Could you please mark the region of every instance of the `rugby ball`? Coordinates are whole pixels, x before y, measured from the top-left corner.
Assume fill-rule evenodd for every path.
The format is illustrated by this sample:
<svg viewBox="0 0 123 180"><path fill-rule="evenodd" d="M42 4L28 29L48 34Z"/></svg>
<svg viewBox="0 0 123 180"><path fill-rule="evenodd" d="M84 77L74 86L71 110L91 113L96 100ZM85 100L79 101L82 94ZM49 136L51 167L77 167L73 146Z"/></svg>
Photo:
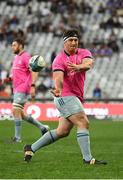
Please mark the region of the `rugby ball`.
<svg viewBox="0 0 123 180"><path fill-rule="evenodd" d="M32 71L37 72L41 71L46 65L46 63L43 57L39 55L34 55L34 57L33 55L29 61L29 67Z"/></svg>

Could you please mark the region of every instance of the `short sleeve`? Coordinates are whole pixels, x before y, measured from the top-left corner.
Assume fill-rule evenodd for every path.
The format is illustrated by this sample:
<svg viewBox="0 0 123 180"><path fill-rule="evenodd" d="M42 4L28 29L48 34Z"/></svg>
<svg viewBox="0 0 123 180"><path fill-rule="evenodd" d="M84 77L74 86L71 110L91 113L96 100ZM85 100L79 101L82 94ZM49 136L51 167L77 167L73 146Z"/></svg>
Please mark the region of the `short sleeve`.
<svg viewBox="0 0 123 180"><path fill-rule="evenodd" d="M92 58L93 59L92 53L87 49L83 49L81 52L82 56L82 59L87 58Z"/></svg>
<svg viewBox="0 0 123 180"><path fill-rule="evenodd" d="M64 72L65 71L65 67L64 62L61 56L56 56L56 57L53 62L52 65L52 70L54 71L58 71L59 70Z"/></svg>

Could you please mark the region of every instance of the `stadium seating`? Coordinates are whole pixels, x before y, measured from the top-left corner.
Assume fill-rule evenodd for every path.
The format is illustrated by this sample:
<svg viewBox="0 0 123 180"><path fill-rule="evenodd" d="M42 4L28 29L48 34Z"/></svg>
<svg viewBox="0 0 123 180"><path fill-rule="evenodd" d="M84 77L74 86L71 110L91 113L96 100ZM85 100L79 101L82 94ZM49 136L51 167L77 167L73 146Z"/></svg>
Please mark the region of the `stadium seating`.
<svg viewBox="0 0 123 180"><path fill-rule="evenodd" d="M73 14L75 14L76 24L82 27L84 31L82 39L84 43L86 48L89 48L88 44L93 43L97 37L101 41L107 43L112 31L115 33L116 39L120 50L117 54L113 52L112 56L102 56L104 57L96 56L95 59L95 64L93 69L87 73L87 78L85 88L85 98L91 98L93 90L98 83L103 91L103 97L114 98L123 98L123 87L121 87L123 80L122 72L123 66L123 50L122 46L123 40L123 29L115 27L113 28L108 28L104 29L100 27L100 24L107 21L111 14L108 8L104 13L98 13L98 11L100 4L97 0L86 0L86 1L92 9L91 15L87 13L85 14L81 13L81 9L80 6L83 0L73 1L78 7L77 11L75 8ZM63 42L61 36L62 28L59 28L63 17L62 13L55 12L51 11L52 1L40 1L30 0L26 6L18 6L16 3L12 6L8 5L6 1L0 2L0 28L5 18L12 18L15 14L19 20L19 24L13 25L15 26L9 25L8 30L13 30L23 29L26 35L26 41L27 43L26 48L32 55L37 54L41 54L46 60L48 67L52 66L51 65L51 55L53 51L59 52L63 46ZM5 38L3 41L0 41L0 50L1 48L0 58L5 65L8 71L10 69L11 61L13 57L11 50L11 46ZM51 23L46 31L42 29L42 24L48 22L48 24L50 19ZM33 24L33 31L27 31L27 29L32 22ZM29 4L32 8L32 13L28 15L28 8ZM106 8L106 4L109 0L103 0L102 5ZM123 25L123 16L119 17L119 22ZM71 18L67 10L64 15L68 18ZM70 24L64 24L63 28L68 28ZM47 97L51 96L48 91L45 95ZM37 22L41 21L37 31ZM64 5L62 8L66 6Z"/></svg>

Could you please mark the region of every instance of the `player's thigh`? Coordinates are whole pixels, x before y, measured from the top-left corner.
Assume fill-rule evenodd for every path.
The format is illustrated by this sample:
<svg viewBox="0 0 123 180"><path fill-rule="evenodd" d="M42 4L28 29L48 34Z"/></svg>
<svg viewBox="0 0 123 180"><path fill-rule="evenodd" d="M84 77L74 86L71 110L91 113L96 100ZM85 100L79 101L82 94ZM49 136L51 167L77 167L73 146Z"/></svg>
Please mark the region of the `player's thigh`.
<svg viewBox="0 0 123 180"><path fill-rule="evenodd" d="M62 117L60 118L59 119L59 124L57 130L57 134L62 137L69 135L70 132L73 126L73 123L66 119Z"/></svg>
<svg viewBox="0 0 123 180"><path fill-rule="evenodd" d="M78 127L76 128L88 128L89 126L89 122L87 117L84 111L84 108L81 102L77 97L73 96L65 96L67 97L62 97L56 98L55 103L57 107L60 112L61 116L63 116L63 117L68 119L76 126Z"/></svg>
<svg viewBox="0 0 123 180"><path fill-rule="evenodd" d="M84 112L81 112L77 113L73 115L70 116L69 119L77 128L89 128L89 121L85 113Z"/></svg>
<svg viewBox="0 0 123 180"><path fill-rule="evenodd" d="M84 109L82 104L78 98L74 96L66 96L64 97L54 98L54 102L56 106L60 113L61 117L67 118L70 117L70 116L80 112L84 112Z"/></svg>
<svg viewBox="0 0 123 180"><path fill-rule="evenodd" d="M24 93L15 93L13 99L13 115L16 117L21 118L21 116L23 112L24 105L26 102L28 98L26 94Z"/></svg>

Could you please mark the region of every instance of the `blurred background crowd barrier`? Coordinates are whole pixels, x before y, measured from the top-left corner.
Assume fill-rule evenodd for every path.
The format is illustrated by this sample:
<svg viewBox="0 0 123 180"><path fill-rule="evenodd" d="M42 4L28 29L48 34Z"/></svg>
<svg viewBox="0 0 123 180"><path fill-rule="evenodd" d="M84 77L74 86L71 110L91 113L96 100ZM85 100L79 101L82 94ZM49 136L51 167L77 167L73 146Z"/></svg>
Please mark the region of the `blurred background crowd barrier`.
<svg viewBox="0 0 123 180"><path fill-rule="evenodd" d="M16 37L20 37L25 39L25 49L32 55L40 54L45 58L47 65L46 69L41 72L36 85L37 89L36 100L42 102L48 102L53 100L50 90L53 85L51 67L51 65L57 53L59 53L63 46L62 34L65 29L72 28L78 28L81 34L80 47L89 49L92 53L95 60L94 68L87 73L85 88L85 101L98 102L102 101L108 103L111 101L115 103L123 101L123 25L123 0L105 0L101 1L93 0L64 0L66 1L58 0L1 0L0 3L0 78L2 79L9 76L13 55L11 49L11 42ZM7 101L11 101L12 97L12 86L10 85L0 86L0 101L6 100Z"/></svg>

